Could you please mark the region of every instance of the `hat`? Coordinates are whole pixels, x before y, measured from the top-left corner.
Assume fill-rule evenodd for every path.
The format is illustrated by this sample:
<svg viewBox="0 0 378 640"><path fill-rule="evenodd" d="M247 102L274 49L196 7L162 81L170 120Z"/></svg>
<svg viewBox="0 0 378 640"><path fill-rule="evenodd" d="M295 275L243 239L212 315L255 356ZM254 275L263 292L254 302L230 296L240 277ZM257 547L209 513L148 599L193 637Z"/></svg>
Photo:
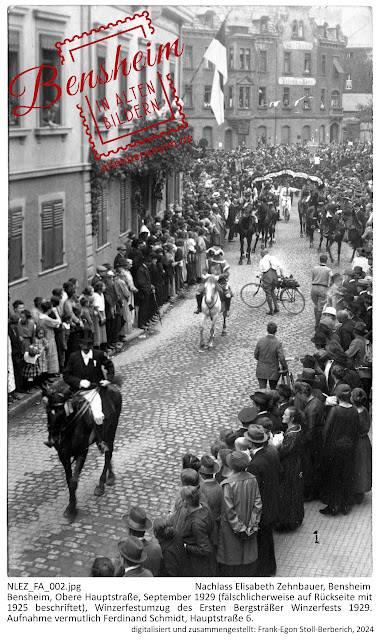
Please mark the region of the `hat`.
<svg viewBox="0 0 378 640"><path fill-rule="evenodd" d="M127 539L118 543L118 550L122 557L132 562L137 564L141 563L145 561L147 557L147 553L144 548L143 542L139 539L134 536L129 536Z"/></svg>
<svg viewBox="0 0 378 640"><path fill-rule="evenodd" d="M353 269L353 275L360 273L363 273L363 271L362 267L357 265Z"/></svg>
<svg viewBox="0 0 378 640"><path fill-rule="evenodd" d="M77 336L79 344L80 342L85 343L90 344L88 343L93 343L94 336L93 332L89 329L88 328L84 328L77 332Z"/></svg>
<svg viewBox="0 0 378 640"><path fill-rule="evenodd" d="M313 369L316 360L315 360L314 356L310 355L311 354L306 354L302 359L301 357L300 361L303 365L304 368L308 368Z"/></svg>
<svg viewBox="0 0 378 640"><path fill-rule="evenodd" d="M25 352L24 355L24 361L29 364L36 364L37 361L41 354L39 352L38 354L38 349L32 345L30 345L29 350L30 351Z"/></svg>
<svg viewBox="0 0 378 640"><path fill-rule="evenodd" d="M220 470L220 466L211 456L205 455L201 457L201 467L199 468L199 472L202 473L210 475L216 473Z"/></svg>
<svg viewBox="0 0 378 640"><path fill-rule="evenodd" d="M144 531L148 530L152 528L152 524L151 520L147 518L146 513L144 509L139 507L131 507L129 514L122 517L122 521L130 528L137 531Z"/></svg>
<svg viewBox="0 0 378 640"><path fill-rule="evenodd" d="M335 308L333 307L328 307L321 313L332 315L336 317L337 313Z"/></svg>
<svg viewBox="0 0 378 640"><path fill-rule="evenodd" d="M266 431L262 425L253 424L248 427L248 432L247 430L246 436L249 440L256 444L262 444L267 441L269 437Z"/></svg>
<svg viewBox="0 0 378 640"><path fill-rule="evenodd" d="M257 391L249 397L258 405L267 405L269 401L270 397L269 396L266 392L262 391Z"/></svg>
<svg viewBox="0 0 378 640"><path fill-rule="evenodd" d="M354 274L354 272L351 268L347 268L344 272L344 274L342 275L353 276Z"/></svg>
<svg viewBox="0 0 378 640"><path fill-rule="evenodd" d="M213 193L212 196L214 198L220 197L220 193L216 191L216 192Z"/></svg>
<svg viewBox="0 0 378 640"><path fill-rule="evenodd" d="M336 364L340 364L344 367L348 367L350 364L349 358L339 345L336 346L334 343L330 342L327 346L327 351L329 355L330 359L332 359Z"/></svg>
<svg viewBox="0 0 378 640"><path fill-rule="evenodd" d="M228 467L235 471L243 471L249 466L250 460L247 454L241 451L234 451L226 456L226 463Z"/></svg>
<svg viewBox="0 0 378 640"><path fill-rule="evenodd" d="M325 347L327 342L326 341L326 337L323 333L319 332L316 332L314 336L311 338L311 342L321 347Z"/></svg>
<svg viewBox="0 0 378 640"><path fill-rule="evenodd" d="M100 264L97 268L97 271L100 272L107 272L108 270L105 266L101 265Z"/></svg>
<svg viewBox="0 0 378 640"><path fill-rule="evenodd" d="M253 423L258 414L258 409L255 407L245 407L239 412L237 417L242 424L248 424Z"/></svg>
<svg viewBox="0 0 378 640"><path fill-rule="evenodd" d="M214 247L210 247L207 251L207 253L211 252L215 254L213 255L222 255L224 254L222 249L221 248L217 246L212 246Z"/></svg>
<svg viewBox="0 0 378 640"><path fill-rule="evenodd" d="M108 276L115 276L115 273L111 270L110 269L107 273Z"/></svg>
<svg viewBox="0 0 378 640"><path fill-rule="evenodd" d="M364 335L366 332L366 325L364 322L360 321L357 321L355 325L353 331L359 334Z"/></svg>
<svg viewBox="0 0 378 640"><path fill-rule="evenodd" d="M302 373L297 376L297 381L304 382L312 383L320 379L316 375L316 373L314 369L310 368L304 368Z"/></svg>

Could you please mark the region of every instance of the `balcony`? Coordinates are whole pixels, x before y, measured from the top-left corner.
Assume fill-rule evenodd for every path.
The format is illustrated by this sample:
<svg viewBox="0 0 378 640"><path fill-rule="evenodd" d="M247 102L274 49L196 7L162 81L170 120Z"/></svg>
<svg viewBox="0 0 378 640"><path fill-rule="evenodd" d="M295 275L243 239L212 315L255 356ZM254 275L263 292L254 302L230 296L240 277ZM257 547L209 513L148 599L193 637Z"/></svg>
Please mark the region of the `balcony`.
<svg viewBox="0 0 378 640"><path fill-rule="evenodd" d="M343 113L343 108L339 106L331 106L330 109L330 115L342 117Z"/></svg>

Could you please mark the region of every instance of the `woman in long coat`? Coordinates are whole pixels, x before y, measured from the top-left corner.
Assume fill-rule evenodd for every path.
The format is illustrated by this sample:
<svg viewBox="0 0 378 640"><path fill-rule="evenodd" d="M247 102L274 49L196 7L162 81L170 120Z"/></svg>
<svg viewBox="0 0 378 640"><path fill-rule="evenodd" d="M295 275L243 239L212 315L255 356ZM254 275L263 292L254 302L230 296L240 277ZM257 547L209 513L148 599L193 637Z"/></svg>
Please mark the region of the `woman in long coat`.
<svg viewBox="0 0 378 640"><path fill-rule="evenodd" d="M289 407L285 409L282 419L283 424L287 426L281 442L276 444L279 455L281 468L280 475L280 490L279 513L277 519L275 528L279 531L291 531L295 529L302 523L304 516L303 481L302 464L302 432L300 423L301 415L299 411L294 407Z"/></svg>
<svg viewBox="0 0 378 640"><path fill-rule="evenodd" d="M217 553L220 575L224 577L249 576L257 575L257 532L262 510L262 503L257 481L255 476L246 471L250 459L244 452L234 451L227 456L226 462L233 472L221 484L223 492L222 510L219 528Z"/></svg>
<svg viewBox="0 0 378 640"><path fill-rule="evenodd" d="M187 486L182 488L181 493L187 512L182 532L182 538L186 554L184 566L184 575L187 577L209 577L216 575L216 565L214 548L211 541L211 537L214 526L214 521L210 510L200 504L200 494L199 487Z"/></svg>
<svg viewBox="0 0 378 640"><path fill-rule="evenodd" d="M59 374L59 360L55 337L55 332L53 331L61 326L61 321L54 311L55 319L49 315L52 309L52 303L47 301L41 303L42 312L39 317L38 326L44 329L48 346L47 357L47 371L49 375L53 375Z"/></svg>
<svg viewBox="0 0 378 640"><path fill-rule="evenodd" d="M331 408L324 427L323 448L321 471L323 486L321 490L321 499L327 506L319 511L324 515L336 516L339 512L347 515L350 511L353 502L355 455L359 429L359 416L356 407L350 402L351 392L349 385L339 384L335 394L338 400L338 405Z"/></svg>
<svg viewBox="0 0 378 640"><path fill-rule="evenodd" d="M206 252L207 248L205 238L206 233L205 229L201 229L198 233L197 245L196 246L197 251L196 256L196 271L197 279L202 279L203 275L203 271L206 270Z"/></svg>
<svg viewBox="0 0 378 640"><path fill-rule="evenodd" d="M359 421L358 436L356 447L355 466L354 503L361 504L364 498L364 494L369 492L372 487L372 449L370 440L368 434L370 430L370 418L369 413L366 407L367 399L365 391L361 388L356 388L352 390L351 399L358 412Z"/></svg>

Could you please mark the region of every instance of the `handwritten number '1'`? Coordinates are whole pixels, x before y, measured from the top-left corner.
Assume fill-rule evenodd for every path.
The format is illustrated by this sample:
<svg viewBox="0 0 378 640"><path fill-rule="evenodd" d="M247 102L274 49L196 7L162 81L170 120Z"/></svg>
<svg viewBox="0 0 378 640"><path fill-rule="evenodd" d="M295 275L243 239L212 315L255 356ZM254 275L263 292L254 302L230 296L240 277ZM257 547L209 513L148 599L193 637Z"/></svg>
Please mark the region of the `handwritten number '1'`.
<svg viewBox="0 0 378 640"><path fill-rule="evenodd" d="M318 536L317 534L319 533L316 531L313 532L315 536L315 543L319 543Z"/></svg>

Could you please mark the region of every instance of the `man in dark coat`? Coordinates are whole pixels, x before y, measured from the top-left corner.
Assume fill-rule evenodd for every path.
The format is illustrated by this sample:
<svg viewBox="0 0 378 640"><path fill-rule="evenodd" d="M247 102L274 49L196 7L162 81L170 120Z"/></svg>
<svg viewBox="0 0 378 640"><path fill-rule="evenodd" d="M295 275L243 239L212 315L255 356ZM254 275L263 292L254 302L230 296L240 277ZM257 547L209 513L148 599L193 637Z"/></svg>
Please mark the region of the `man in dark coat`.
<svg viewBox="0 0 378 640"><path fill-rule="evenodd" d="M144 548L142 541L133 536L129 536L127 539L118 543L118 548L120 560L120 567L115 575L117 577L153 577L153 574L144 566L147 558L147 554Z"/></svg>
<svg viewBox="0 0 378 640"><path fill-rule="evenodd" d="M117 254L114 259L114 269L116 270L119 266L124 266L124 262L126 257L127 250L125 245L121 245L117 247Z"/></svg>
<svg viewBox="0 0 378 640"><path fill-rule="evenodd" d="M262 512L257 536L258 554L258 577L274 576L276 572L276 564L273 535L274 524L279 512L279 478L280 464L278 450L272 445L268 444L269 437L261 425L250 425L246 436L250 441L252 459L247 469L248 472L256 476L262 500Z"/></svg>
<svg viewBox="0 0 378 640"><path fill-rule="evenodd" d="M110 384L114 378L114 367L113 363L104 352L93 348L93 333L84 329L79 336L79 351L74 352L70 355L66 366L63 372L63 379L73 392L81 391L83 396L90 403L95 427L97 444L102 453L106 452L108 448L102 437L103 436L101 426L104 421L104 415L102 412L102 407L101 394L94 391L95 388L99 386L104 388ZM45 444L52 447L54 443L49 436L49 440ZM104 379L103 367L107 373L107 378Z"/></svg>
<svg viewBox="0 0 378 640"><path fill-rule="evenodd" d="M146 531L152 529L152 521L148 518L144 509L139 507L132 507L128 515L124 515L122 519L127 528L129 537L135 538L142 545L144 557L143 565L144 569L149 571L150 575L155 577L159 575L162 558L162 553L160 545L155 538L151 540L146 540L145 535ZM123 567L122 563L116 567L115 574L116 577L122 576Z"/></svg>
<svg viewBox="0 0 378 640"><path fill-rule="evenodd" d="M150 272L144 259L137 271L136 280L135 284L138 289L137 300L139 305L138 320L138 328L145 328L149 318L149 308L150 296L152 288L151 281Z"/></svg>
<svg viewBox="0 0 378 640"><path fill-rule="evenodd" d="M340 339L340 343L344 351L348 349L350 344L353 339L353 330L356 322L350 318L348 312L345 310L340 310L337 314L337 319L340 324L336 331Z"/></svg>
<svg viewBox="0 0 378 640"><path fill-rule="evenodd" d="M288 369L282 345L282 343L276 338L277 326L274 322L268 322L267 329L268 334L257 342L254 353L254 356L257 361L256 376L258 378L260 389L266 389L268 379L271 390L275 389L277 385L280 374L279 365L284 370Z"/></svg>
<svg viewBox="0 0 378 640"><path fill-rule="evenodd" d="M205 455L201 457L201 466L199 470L200 480L200 486L212 513L215 524L212 535L213 544L216 546L218 537L218 529L222 505L222 490L220 485L217 481L214 476L220 470L220 466L210 455Z"/></svg>

